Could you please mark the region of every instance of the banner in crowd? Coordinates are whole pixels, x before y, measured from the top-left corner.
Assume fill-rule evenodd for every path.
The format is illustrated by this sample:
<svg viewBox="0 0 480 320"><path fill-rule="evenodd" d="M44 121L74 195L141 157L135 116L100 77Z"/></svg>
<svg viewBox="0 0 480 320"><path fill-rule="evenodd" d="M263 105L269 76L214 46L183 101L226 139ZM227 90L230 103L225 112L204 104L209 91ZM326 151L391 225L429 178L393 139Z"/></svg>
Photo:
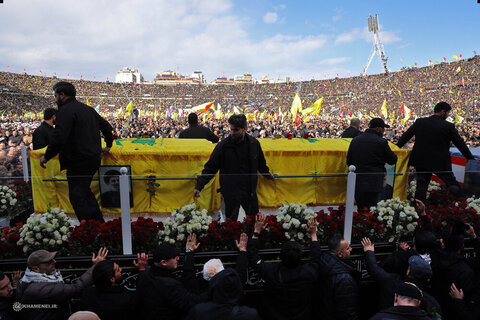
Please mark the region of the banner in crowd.
<svg viewBox="0 0 480 320"><path fill-rule="evenodd" d="M133 200L132 216L151 215L156 216L171 212L176 208L191 203L195 181L192 177L199 175L215 146L206 140L194 139L165 139L116 139L110 152L102 157L102 165L113 166L131 165L132 178ZM260 207L277 207L286 202L293 202L314 205L333 205L345 203L347 177L346 156L351 139L311 139L296 138L292 139L259 139L271 172L279 176L274 182L260 176L257 191ZM68 188L65 171L61 172L57 156L47 163L47 169L40 168L39 161L45 150L35 150L30 153L34 204L36 212L46 212L49 207L58 207L73 213L68 197ZM218 211L220 207L219 180L217 174L201 193L198 204L209 211ZM398 156L396 172L406 172L409 154L409 150L401 149L390 143L391 148ZM394 197L406 198L407 175L396 175L394 187ZM120 208L101 208L105 217L119 217ZM91 188L100 201L99 183L98 178L92 182ZM161 178L161 180L148 180L147 177L154 178ZM316 173L319 177L309 177ZM160 185L154 186L152 181Z"/></svg>

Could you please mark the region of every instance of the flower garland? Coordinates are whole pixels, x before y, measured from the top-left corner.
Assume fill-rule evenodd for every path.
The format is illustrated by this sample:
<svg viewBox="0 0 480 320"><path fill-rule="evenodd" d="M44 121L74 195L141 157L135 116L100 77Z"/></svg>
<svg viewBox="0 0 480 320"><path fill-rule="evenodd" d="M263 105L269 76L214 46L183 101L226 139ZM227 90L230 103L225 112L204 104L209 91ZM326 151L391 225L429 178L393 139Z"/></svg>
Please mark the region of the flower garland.
<svg viewBox="0 0 480 320"><path fill-rule="evenodd" d="M282 226L285 231L285 237L290 240L295 240L303 243L311 236L306 230L306 226L308 222L308 219L317 217L313 210L306 208L308 207L304 204L291 203L287 205L283 205L278 209L277 214L277 221L282 222Z"/></svg>
<svg viewBox="0 0 480 320"><path fill-rule="evenodd" d="M23 247L24 254L38 249L55 250L59 249L68 239L70 234L70 228L75 226L75 222L66 215L64 211L58 208L50 209L45 213L41 214L32 214L20 230L20 238L16 244Z"/></svg>
<svg viewBox="0 0 480 320"><path fill-rule="evenodd" d="M171 218L167 218L163 223L164 229L159 231L158 234L159 242L167 243L180 246L184 244L187 235L193 233L197 234L197 239L201 238L207 234L207 231L212 219L208 214L207 210L197 210L196 204L190 204L174 210Z"/></svg>

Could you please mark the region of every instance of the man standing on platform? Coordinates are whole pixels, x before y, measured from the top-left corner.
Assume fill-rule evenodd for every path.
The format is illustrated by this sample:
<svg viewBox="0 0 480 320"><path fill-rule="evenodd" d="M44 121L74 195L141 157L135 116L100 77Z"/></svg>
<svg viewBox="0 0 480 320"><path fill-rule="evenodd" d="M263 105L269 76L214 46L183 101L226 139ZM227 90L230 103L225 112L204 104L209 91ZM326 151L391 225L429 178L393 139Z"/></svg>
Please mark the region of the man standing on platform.
<svg viewBox="0 0 480 320"><path fill-rule="evenodd" d="M354 165L356 168L357 177L356 175L355 199L357 203L358 210L363 210L366 206L367 210L372 206L376 206L380 191L382 191L385 173L385 163L392 165L396 163L397 157L390 148L387 140L382 137L386 129L390 127L380 118L373 118L369 124L369 128L362 134L356 137L352 140L347 153L347 166Z"/></svg>
<svg viewBox="0 0 480 320"><path fill-rule="evenodd" d="M208 161L205 165L201 175L197 179L197 183L193 194L194 198L199 197L200 192L220 169L220 180L221 192L224 198L225 204L225 216L233 221L237 221L240 205L241 205L245 211L246 215L255 215L258 211L258 201L256 193L257 181L257 171L264 175L267 179L274 180L273 176L270 173L262 150L259 141L246 133L247 129L247 118L242 114L231 116L228 121L230 125L231 134L217 145L213 151Z"/></svg>
<svg viewBox="0 0 480 320"><path fill-rule="evenodd" d="M54 125L56 119L56 115L57 110L53 108L47 108L44 112L44 120L39 127L37 127L33 133L32 138L33 146L33 150L41 149L49 145L54 129L53 125Z"/></svg>
<svg viewBox="0 0 480 320"><path fill-rule="evenodd" d="M184 130L179 133L179 138L198 139L205 139L210 141L213 143L218 143L219 139L211 130L205 127L198 124L198 117L196 113L189 113L188 118L189 128Z"/></svg>
<svg viewBox="0 0 480 320"><path fill-rule="evenodd" d="M449 150L451 142L455 145L467 160L474 159L472 154L461 137L456 129L454 124L446 121L452 108L447 102L439 102L434 109L434 115L427 118L423 118L417 119L413 125L401 136L397 144L400 148L406 143L415 135L415 142L410 157L410 165L414 166L416 170L417 187L415 197L425 203L427 190L432 176L432 172L445 182L449 191L456 195L461 195L461 189L452 172L451 157Z"/></svg>
<svg viewBox="0 0 480 320"><path fill-rule="evenodd" d="M57 82L53 87L56 102L59 108L56 117L56 126L52 138L44 155L40 160L40 165L44 168L47 161L59 153L59 158L61 170L66 170L69 192L69 198L78 220L104 220L96 199L90 188L91 182L100 165L102 152L108 152L112 146L113 138L111 125L97 113L95 109L77 101L75 88L70 82ZM103 134L107 147L102 150L100 130Z"/></svg>

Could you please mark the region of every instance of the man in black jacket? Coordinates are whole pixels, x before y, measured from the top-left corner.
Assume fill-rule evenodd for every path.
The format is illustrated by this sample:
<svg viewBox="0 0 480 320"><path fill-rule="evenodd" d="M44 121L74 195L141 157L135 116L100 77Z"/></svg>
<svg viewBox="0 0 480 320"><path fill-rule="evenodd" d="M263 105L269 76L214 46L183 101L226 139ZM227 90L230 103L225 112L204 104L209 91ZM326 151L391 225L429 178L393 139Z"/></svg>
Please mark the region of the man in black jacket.
<svg viewBox="0 0 480 320"><path fill-rule="evenodd" d="M302 251L301 245L295 241L288 241L283 244L280 254L281 263L271 263L263 261L258 254L259 240L259 235L265 228L265 216L259 214L256 218L253 235L248 244L248 248L247 252L251 266L258 271L259 275L266 283L262 299L262 303L259 309L261 315L263 319L290 320L310 320L313 305L312 296L318 277L318 266L317 261L320 254L320 246L317 240L317 236L316 232L317 228L315 219L311 219L308 224L307 228L311 236L312 262L303 264L301 263Z"/></svg>
<svg viewBox="0 0 480 320"><path fill-rule="evenodd" d="M417 187L415 197L425 203L427 190L431 179L432 172L445 182L450 191L455 194L461 194L459 185L452 172L451 158L449 150L452 142L467 159L474 159L472 154L459 134L454 125L446 120L450 113L451 107L447 102L439 102L434 109L434 115L427 118L423 118L417 119L413 125L401 136L397 144L400 148L404 145L415 135L415 143L411 152L409 164L416 168Z"/></svg>
<svg viewBox="0 0 480 320"><path fill-rule="evenodd" d="M380 118L373 118L369 124L369 128L362 134L354 138L350 144L347 155L347 166L354 165L356 168L357 177L356 175L355 199L357 203L358 210L363 210L366 206L367 210L372 206L376 206L379 194L383 187L385 172L385 164L395 165L397 157L390 148L387 141L383 137L386 128L390 127Z"/></svg>
<svg viewBox="0 0 480 320"><path fill-rule="evenodd" d="M5 320L12 320L17 319L18 313L14 312L13 308L14 298L14 290L9 278L4 274L0 270L0 319Z"/></svg>
<svg viewBox="0 0 480 320"><path fill-rule="evenodd" d="M381 311L374 316L369 320L432 320L424 311L419 308L420 302L423 297L423 293L415 284L407 282L402 282L395 288L395 294L394 307Z"/></svg>
<svg viewBox="0 0 480 320"><path fill-rule="evenodd" d="M183 319L194 305L208 300L207 294L198 295L188 291L179 280L176 279L175 272L178 266L179 254L175 247L165 244L161 244L154 250L154 265L141 274L137 288L138 302L139 318L144 319L155 319L170 320ZM195 234L191 234L187 239L186 250L186 255L193 255L193 253L198 247Z"/></svg>
<svg viewBox="0 0 480 320"><path fill-rule="evenodd" d="M184 130L179 133L179 138L198 139L205 139L210 141L213 143L218 143L219 139L211 130L205 127L198 124L198 117L196 113L189 113L188 118L189 128Z"/></svg>
<svg viewBox="0 0 480 320"><path fill-rule="evenodd" d="M82 298L76 308L82 311L91 311L97 314L103 320L126 320L131 319L135 316L136 308L136 296L135 292L126 290L121 284L122 280L122 269L115 263L109 260L105 260L100 262L94 267L92 275L94 285L85 289L83 293ZM144 253L137 255L137 261L134 261L134 265L137 267L139 272L143 272L146 268L148 264L148 255Z"/></svg>
<svg viewBox="0 0 480 320"><path fill-rule="evenodd" d="M231 116L228 121L230 125L231 134L216 146L197 181L193 196L195 198L199 197L201 191L207 183L211 180L218 170L220 170L220 180L221 192L224 198L225 204L226 217L234 221L238 219L240 204L245 211L246 215L255 215L258 211L258 201L256 193L257 181L257 170L261 173L268 179L274 180L270 173L262 149L258 140L247 134L247 121L245 115L241 114Z"/></svg>
<svg viewBox="0 0 480 320"><path fill-rule="evenodd" d="M39 127L36 128L32 136L33 150L41 149L49 145L49 143L53 134L54 128L53 126L55 122L56 118L56 114L57 110L53 108L47 108L44 112L44 120Z"/></svg>
<svg viewBox="0 0 480 320"><path fill-rule="evenodd" d="M75 87L69 82L58 82L53 87L56 102L59 107L56 117L56 125L52 138L44 155L40 160L40 165L45 168L45 163L58 154L61 170L66 170L69 192L69 198L78 220L87 220L91 219L104 220L96 199L90 188L91 182L100 165L102 152L108 152L112 146L113 138L111 125L97 113L95 109L77 101ZM100 130L103 134L107 147L102 150Z"/></svg>
<svg viewBox="0 0 480 320"><path fill-rule="evenodd" d="M341 137L344 138L354 138L362 133L359 129L360 129L360 120L357 118L352 118L350 122L350 126L343 132Z"/></svg>
<svg viewBox="0 0 480 320"><path fill-rule="evenodd" d="M347 240L340 236L335 236L329 239L328 246L329 251L322 254L318 260L321 278L320 287L322 293L321 318L329 320L355 320L359 319L358 313L359 311L359 287L360 273L354 269L353 264L348 259L350 256L352 249Z"/></svg>

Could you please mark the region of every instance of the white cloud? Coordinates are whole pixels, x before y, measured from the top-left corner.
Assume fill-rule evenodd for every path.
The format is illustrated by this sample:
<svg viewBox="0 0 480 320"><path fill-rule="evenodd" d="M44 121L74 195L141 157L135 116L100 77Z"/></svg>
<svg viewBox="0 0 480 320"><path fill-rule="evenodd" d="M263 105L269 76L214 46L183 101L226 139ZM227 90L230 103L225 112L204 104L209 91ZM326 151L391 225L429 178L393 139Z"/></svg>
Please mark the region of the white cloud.
<svg viewBox="0 0 480 320"><path fill-rule="evenodd" d="M245 24L245 19L237 15L233 7L233 0L181 0L177 1L161 0L137 0L134 4L129 0L108 1L88 0L65 0L60 7L57 0L5 1L0 12L0 54L3 64L8 65L13 72L22 72L25 67L28 73L36 73L41 70L50 74L55 72L61 77L70 74L72 78L79 78L81 74L88 79L98 79L113 78L117 70L125 66L138 68L148 81L154 78L156 72L171 69L186 73L201 69L209 81L224 73L228 76L249 72L260 76L266 74L282 75L311 74L312 55L320 55L319 49L327 43L326 35L305 35L289 36L281 34L254 41Z"/></svg>
<svg viewBox="0 0 480 320"><path fill-rule="evenodd" d="M359 39L363 40L367 42L373 42L373 34L369 32L367 27L363 28L355 28L349 32L340 34L335 40L335 44L350 43ZM399 31L380 31L379 36L382 43L387 44L394 43L402 40L398 35Z"/></svg>
<svg viewBox="0 0 480 320"><path fill-rule="evenodd" d="M263 19L264 23L268 24L272 24L276 22L277 22L278 18L278 14L274 12L267 12L263 17Z"/></svg>

